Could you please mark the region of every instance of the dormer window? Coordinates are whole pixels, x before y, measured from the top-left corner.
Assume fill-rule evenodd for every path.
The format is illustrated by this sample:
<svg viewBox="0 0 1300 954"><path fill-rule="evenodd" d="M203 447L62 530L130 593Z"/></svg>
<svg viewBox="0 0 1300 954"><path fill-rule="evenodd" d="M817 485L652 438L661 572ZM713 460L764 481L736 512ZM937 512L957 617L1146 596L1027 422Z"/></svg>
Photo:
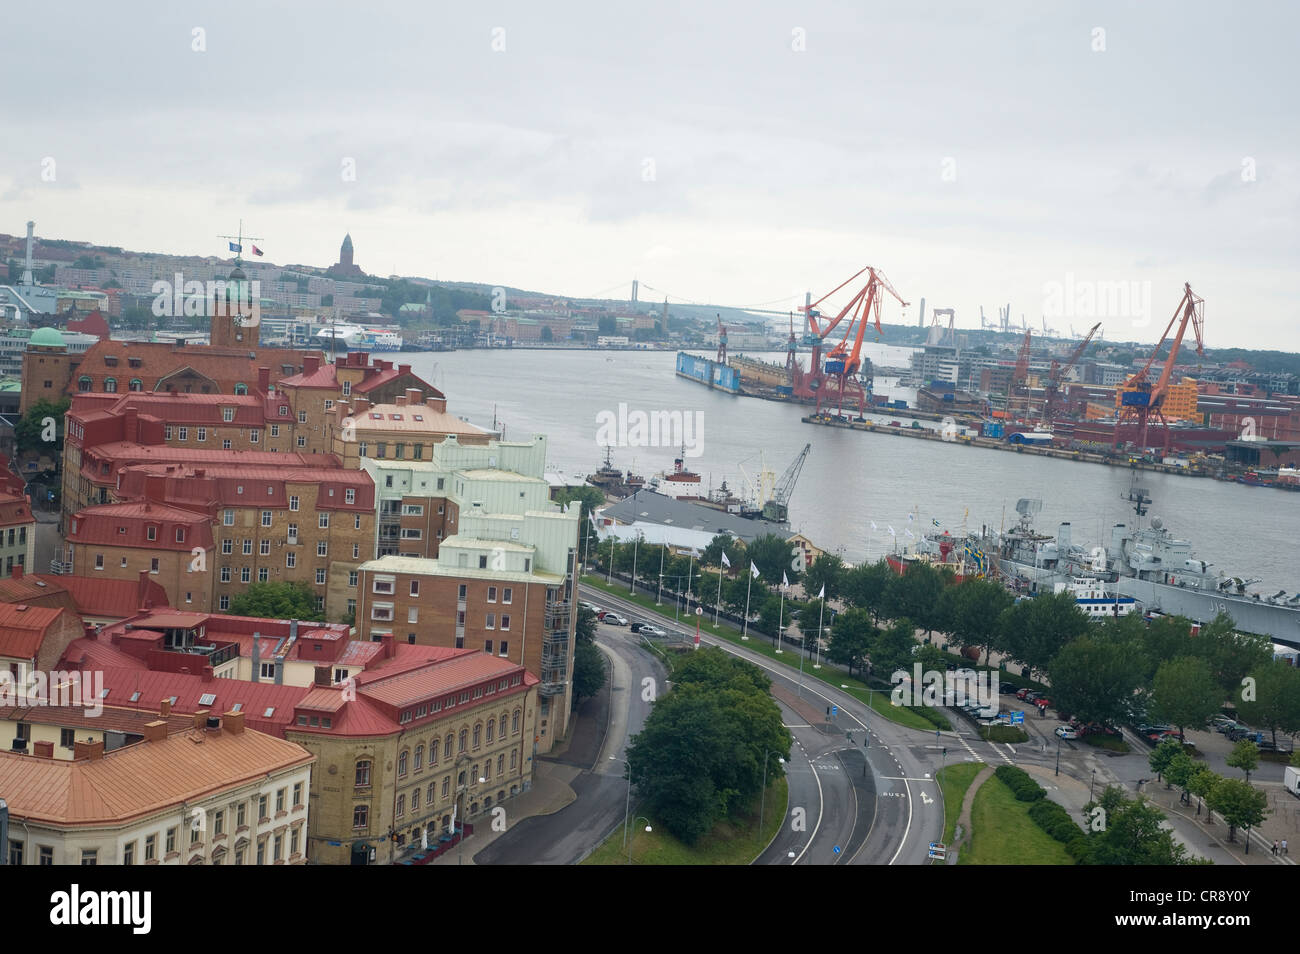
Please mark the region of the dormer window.
<svg viewBox="0 0 1300 954"><path fill-rule="evenodd" d="M118 359L116 356L106 355L104 358L104 364L109 367L116 367L118 363Z"/></svg>

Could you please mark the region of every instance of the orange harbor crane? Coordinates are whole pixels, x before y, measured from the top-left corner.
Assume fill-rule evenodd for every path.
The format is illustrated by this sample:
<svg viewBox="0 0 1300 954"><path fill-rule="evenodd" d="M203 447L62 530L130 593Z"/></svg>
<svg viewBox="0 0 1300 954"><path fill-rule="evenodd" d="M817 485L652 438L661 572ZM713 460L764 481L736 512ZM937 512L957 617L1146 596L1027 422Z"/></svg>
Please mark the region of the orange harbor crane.
<svg viewBox="0 0 1300 954"><path fill-rule="evenodd" d="M1050 422L1059 410L1058 403L1060 395L1060 387L1066 375L1077 362L1101 326L1099 321L1089 330L1085 336L1073 350L1063 366L1053 359L1047 382L1044 387L1044 395L1043 414L1044 420Z"/></svg>
<svg viewBox="0 0 1300 954"><path fill-rule="evenodd" d="M1013 401L1019 391L1026 391L1031 341L1031 332L1027 327L1025 333L1011 380L1008 387L1006 406L1008 422L1012 420L1014 406ZM1026 392L1024 397L1025 407L1025 416L1028 417L1029 398Z"/></svg>
<svg viewBox="0 0 1300 954"><path fill-rule="evenodd" d="M866 395L856 374L861 366L861 353L867 322L873 320L878 334L882 333L880 321L881 291L888 292L904 307L909 306L883 275L871 266L866 266L825 295L804 307L809 329L803 342L812 346L810 369L805 374L795 367L792 387L795 397L815 400L818 414L825 396L828 405L834 400L841 415L846 391L857 396L860 418L865 413ZM862 275L867 272L867 281L838 313L823 325L818 323L822 316L818 306ZM821 348L826 338L848 316L844 337L827 354L823 364ZM850 348L850 335L854 338Z"/></svg>
<svg viewBox="0 0 1300 954"><path fill-rule="evenodd" d="M1125 384L1115 428L1112 449L1118 449L1122 424L1136 421L1138 428L1138 447L1146 452L1149 420L1153 414L1163 431L1162 456L1168 453L1170 433L1162 408L1170 379L1189 321L1193 326L1197 355L1204 355L1203 340L1203 299L1194 294L1188 282L1184 284L1184 293L1163 334L1145 363ZM1158 380L1153 385L1149 376L1150 370L1176 321L1178 328Z"/></svg>

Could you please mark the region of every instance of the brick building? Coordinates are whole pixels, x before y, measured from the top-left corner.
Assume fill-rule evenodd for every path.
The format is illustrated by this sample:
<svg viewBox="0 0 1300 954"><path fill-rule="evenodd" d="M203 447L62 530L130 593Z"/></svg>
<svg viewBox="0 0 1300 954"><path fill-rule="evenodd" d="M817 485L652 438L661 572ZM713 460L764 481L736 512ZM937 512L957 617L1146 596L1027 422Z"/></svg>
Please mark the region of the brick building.
<svg viewBox="0 0 1300 954"><path fill-rule="evenodd" d="M0 564L7 575L16 567L32 567L34 562L36 521L31 509L29 498L24 495L17 495L0 492Z"/></svg>
<svg viewBox="0 0 1300 954"><path fill-rule="evenodd" d="M486 446L494 434L446 412L446 398L438 392L422 401L422 391L412 388L392 403L373 405L361 396L338 404L325 411L330 451L339 457L347 468L359 468L363 459L425 461L434 459L433 447L453 435L461 444Z"/></svg>

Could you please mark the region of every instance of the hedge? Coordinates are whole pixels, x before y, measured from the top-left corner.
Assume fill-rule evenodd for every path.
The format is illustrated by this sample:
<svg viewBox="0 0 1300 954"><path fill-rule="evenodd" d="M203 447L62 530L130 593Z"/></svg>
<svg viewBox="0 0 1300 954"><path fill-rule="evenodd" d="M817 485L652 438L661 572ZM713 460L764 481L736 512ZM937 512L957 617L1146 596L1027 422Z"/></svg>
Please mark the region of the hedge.
<svg viewBox="0 0 1300 954"><path fill-rule="evenodd" d="M1045 798L1046 792L1023 770L1011 765L1002 765L995 770L995 775L1011 789L1015 798L1019 801L1031 802Z"/></svg>

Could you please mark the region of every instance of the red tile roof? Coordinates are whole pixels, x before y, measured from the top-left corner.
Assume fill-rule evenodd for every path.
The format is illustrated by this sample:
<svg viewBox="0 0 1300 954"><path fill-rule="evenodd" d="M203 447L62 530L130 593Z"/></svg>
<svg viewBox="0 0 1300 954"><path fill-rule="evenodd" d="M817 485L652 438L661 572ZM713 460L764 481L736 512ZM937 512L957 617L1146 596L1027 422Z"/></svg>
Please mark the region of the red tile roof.
<svg viewBox="0 0 1300 954"><path fill-rule="evenodd" d="M310 374L300 373L283 379L278 383L283 388L301 388L334 390L339 388L334 365L326 363L320 366L316 371Z"/></svg>
<svg viewBox="0 0 1300 954"><path fill-rule="evenodd" d="M7 494L0 494L0 527L6 527L24 525L34 525L35 519L31 512L29 501L26 497Z"/></svg>
<svg viewBox="0 0 1300 954"><path fill-rule="evenodd" d="M49 628L65 611L61 608L34 607L23 604L0 604L0 656L22 659L30 659L36 656Z"/></svg>
<svg viewBox="0 0 1300 954"><path fill-rule="evenodd" d="M72 543L97 546L146 547L150 549L189 552L195 547L210 549L213 545L210 517L193 511L145 501L141 503L103 504L80 510L71 520L66 539ZM184 530L184 540L177 541L175 531L179 528ZM148 527L154 527L156 539L148 539Z"/></svg>
<svg viewBox="0 0 1300 954"><path fill-rule="evenodd" d="M145 600L160 608L169 605L166 590L154 580L146 579L143 584L139 581L108 579L79 575L39 575L39 579L65 589L71 596L80 614L84 616L125 618L139 612Z"/></svg>
<svg viewBox="0 0 1300 954"><path fill-rule="evenodd" d="M59 581L59 576L51 576L48 580L36 575L26 574L20 577L7 576L0 578L0 603L21 603L66 593L66 589Z"/></svg>
<svg viewBox="0 0 1300 954"><path fill-rule="evenodd" d="M282 366L291 365L296 375L305 355L321 356L323 352L267 348L229 349L206 346L177 346L167 343L99 341L87 350L69 381L66 394L79 393L78 379L83 376L91 378L93 391L102 392L105 377L115 377L120 394L132 378L140 378L147 391L153 391L162 382L187 368L214 382L218 392L233 394L236 383L243 383L252 391L258 386L258 368L263 367L270 369L270 381L274 385L284 377ZM105 356L117 356L117 366L106 365ZM128 358L140 358L140 367L131 368Z"/></svg>

